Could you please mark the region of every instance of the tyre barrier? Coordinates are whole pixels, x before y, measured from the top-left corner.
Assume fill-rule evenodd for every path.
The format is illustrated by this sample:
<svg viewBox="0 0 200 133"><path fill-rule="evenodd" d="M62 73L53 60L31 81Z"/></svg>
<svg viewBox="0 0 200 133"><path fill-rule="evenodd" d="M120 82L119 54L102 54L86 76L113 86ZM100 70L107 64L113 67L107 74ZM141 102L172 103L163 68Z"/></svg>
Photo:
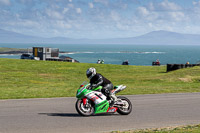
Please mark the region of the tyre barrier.
<svg viewBox="0 0 200 133"><path fill-rule="evenodd" d="M200 64L167 64L167 72L179 69L191 67L198 66L200 66Z"/></svg>

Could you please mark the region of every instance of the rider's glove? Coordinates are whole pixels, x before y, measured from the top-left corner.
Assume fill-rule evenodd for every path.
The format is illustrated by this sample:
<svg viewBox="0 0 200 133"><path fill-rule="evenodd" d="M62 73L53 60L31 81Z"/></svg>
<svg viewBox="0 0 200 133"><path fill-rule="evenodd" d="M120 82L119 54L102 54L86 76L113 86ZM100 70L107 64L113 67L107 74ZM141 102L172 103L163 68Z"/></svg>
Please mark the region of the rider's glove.
<svg viewBox="0 0 200 133"><path fill-rule="evenodd" d="M91 84L88 88L88 90L91 90L92 88Z"/></svg>
<svg viewBox="0 0 200 133"><path fill-rule="evenodd" d="M97 87L96 84L92 84L92 88L96 88Z"/></svg>
<svg viewBox="0 0 200 133"><path fill-rule="evenodd" d="M90 90L94 88L96 88L96 84L91 84L93 85L90 85L88 89Z"/></svg>

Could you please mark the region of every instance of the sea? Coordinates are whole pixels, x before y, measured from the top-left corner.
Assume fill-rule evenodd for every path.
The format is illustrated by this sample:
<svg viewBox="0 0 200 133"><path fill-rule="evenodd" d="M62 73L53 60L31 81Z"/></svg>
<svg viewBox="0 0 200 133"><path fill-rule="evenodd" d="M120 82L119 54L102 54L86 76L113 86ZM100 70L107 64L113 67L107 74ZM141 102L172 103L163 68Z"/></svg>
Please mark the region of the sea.
<svg viewBox="0 0 200 133"><path fill-rule="evenodd" d="M186 64L184 63L188 62L191 64L195 64L200 62L200 46L194 45L195 46L187 45L133 45L115 44L117 45L111 44L107 44L109 45L104 44L100 45L93 44L0 44L0 47L19 48L23 48L27 49L33 47L38 47L36 46L44 47L59 48L60 51L66 51L66 53L59 54L62 55L68 56L77 60L81 63L97 63L97 60L104 60L105 65L106 64L114 64L121 65L123 61L128 60L129 64L132 65L137 65L148 66L152 65L152 62L157 60L158 58L161 64L161 65L172 64ZM7 55L0 55L0 58L7 58L20 59L20 55L11 55L5 54Z"/></svg>

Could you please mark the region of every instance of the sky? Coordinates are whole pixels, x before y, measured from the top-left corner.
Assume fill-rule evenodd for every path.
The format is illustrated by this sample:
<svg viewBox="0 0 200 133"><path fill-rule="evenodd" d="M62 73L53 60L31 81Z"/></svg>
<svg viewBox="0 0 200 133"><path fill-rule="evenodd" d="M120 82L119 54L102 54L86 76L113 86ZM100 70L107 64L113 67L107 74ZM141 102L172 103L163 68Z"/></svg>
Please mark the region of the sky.
<svg viewBox="0 0 200 133"><path fill-rule="evenodd" d="M120 38L140 36L149 32L160 30L164 30L181 33L194 34L200 34L200 0L0 0L0 29L12 31L28 35L44 37L57 37L82 38L96 39L115 38Z"/></svg>

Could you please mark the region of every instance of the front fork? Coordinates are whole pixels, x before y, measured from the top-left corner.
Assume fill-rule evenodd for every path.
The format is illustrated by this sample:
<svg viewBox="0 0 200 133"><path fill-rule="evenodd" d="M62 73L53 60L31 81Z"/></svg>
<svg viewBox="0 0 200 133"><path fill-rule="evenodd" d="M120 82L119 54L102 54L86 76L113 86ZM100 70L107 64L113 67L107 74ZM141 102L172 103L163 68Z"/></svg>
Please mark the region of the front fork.
<svg viewBox="0 0 200 133"><path fill-rule="evenodd" d="M83 105L85 106L86 105L88 101L87 98L83 98L82 101L83 99Z"/></svg>
<svg viewBox="0 0 200 133"><path fill-rule="evenodd" d="M87 108L90 108L91 106L92 105L88 104L88 99L86 97L82 99L83 103L83 106Z"/></svg>

